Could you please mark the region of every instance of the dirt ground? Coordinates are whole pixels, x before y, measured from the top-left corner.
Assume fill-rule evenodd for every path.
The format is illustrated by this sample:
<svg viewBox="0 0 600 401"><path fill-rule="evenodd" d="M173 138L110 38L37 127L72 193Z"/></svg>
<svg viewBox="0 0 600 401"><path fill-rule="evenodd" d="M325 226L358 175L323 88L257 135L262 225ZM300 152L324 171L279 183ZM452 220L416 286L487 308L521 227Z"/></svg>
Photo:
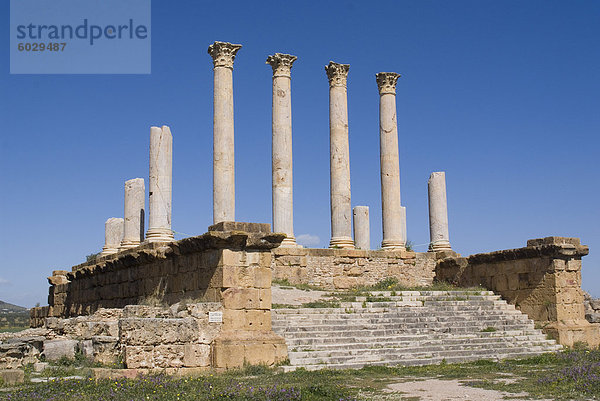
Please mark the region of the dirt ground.
<svg viewBox="0 0 600 401"><path fill-rule="evenodd" d="M383 396L381 400L413 400L428 401L473 400L497 401L502 400L532 400L532 398L527 397L527 393L521 393L517 394L477 388L471 387L461 384L461 381L456 380L424 379L426 380L411 381L389 384L383 391L390 396ZM553 401L551 400L535 400L538 401Z"/></svg>

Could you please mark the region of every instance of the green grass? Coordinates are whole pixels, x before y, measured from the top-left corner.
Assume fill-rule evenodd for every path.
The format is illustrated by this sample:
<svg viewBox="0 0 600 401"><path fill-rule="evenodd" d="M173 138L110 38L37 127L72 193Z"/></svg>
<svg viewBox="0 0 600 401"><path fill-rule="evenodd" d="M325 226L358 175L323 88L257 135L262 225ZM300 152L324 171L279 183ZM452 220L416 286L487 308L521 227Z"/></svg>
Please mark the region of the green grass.
<svg viewBox="0 0 600 401"><path fill-rule="evenodd" d="M24 385L8 391L0 391L0 400L22 401L29 400L97 401L104 400L127 401L132 400L185 401L199 401L215 399L244 400L370 400L383 395L387 384L434 378L444 380L459 380L467 385L513 393L527 392L530 398L544 398L556 400L581 400L596 399L600 393L600 349L573 348L564 352L548 354L522 360L482 361L459 364L442 364L416 367L368 367L358 370L334 370L306 371L302 369L288 373L282 373L264 366L255 366L219 374L208 372L196 378L173 378L160 375L133 380L124 379L95 381L88 379Z"/></svg>
<svg viewBox="0 0 600 401"><path fill-rule="evenodd" d="M288 279L272 279L272 284L278 285L283 287L287 287L294 288L301 290L308 291L314 290L319 291L326 291L326 290L320 287L301 283L295 284L290 283Z"/></svg>
<svg viewBox="0 0 600 401"><path fill-rule="evenodd" d="M481 330L481 332L495 332L498 330L495 327L489 326Z"/></svg>

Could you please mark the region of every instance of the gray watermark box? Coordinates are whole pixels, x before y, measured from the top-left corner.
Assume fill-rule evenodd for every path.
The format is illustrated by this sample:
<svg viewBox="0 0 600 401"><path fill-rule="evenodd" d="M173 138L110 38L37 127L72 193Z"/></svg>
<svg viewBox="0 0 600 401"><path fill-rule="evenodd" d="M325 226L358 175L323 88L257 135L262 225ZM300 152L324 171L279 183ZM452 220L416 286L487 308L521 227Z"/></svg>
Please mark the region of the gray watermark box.
<svg viewBox="0 0 600 401"><path fill-rule="evenodd" d="M10 0L10 74L151 74L151 0Z"/></svg>

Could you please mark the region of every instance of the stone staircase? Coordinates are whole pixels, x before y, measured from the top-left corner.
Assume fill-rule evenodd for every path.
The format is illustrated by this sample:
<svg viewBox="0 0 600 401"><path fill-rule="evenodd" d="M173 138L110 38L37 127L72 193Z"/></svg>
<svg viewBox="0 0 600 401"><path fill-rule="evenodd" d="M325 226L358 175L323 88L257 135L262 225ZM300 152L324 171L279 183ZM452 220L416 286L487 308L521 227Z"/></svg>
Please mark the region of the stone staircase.
<svg viewBox="0 0 600 401"><path fill-rule="evenodd" d="M356 297L356 302L341 302L338 308L319 308L273 309L272 318L273 330L285 338L288 348L290 365L282 368L287 371L301 367L311 370L326 368L342 369L349 368L359 368L365 365L416 365L437 364L443 361L451 363L482 359L497 359L526 357L562 349L554 340L548 340L540 330L535 329L533 321L491 291L404 291L396 293L371 291L369 297Z"/></svg>

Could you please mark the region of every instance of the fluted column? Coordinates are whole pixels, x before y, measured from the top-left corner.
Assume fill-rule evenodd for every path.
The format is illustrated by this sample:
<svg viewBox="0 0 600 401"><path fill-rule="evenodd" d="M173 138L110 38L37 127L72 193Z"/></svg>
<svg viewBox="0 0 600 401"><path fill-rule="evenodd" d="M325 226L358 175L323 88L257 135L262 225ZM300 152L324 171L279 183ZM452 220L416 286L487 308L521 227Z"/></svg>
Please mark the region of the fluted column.
<svg viewBox="0 0 600 401"><path fill-rule="evenodd" d="M146 242L167 242L173 240L173 233L171 229L172 187L172 135L169 126L163 126L162 128L156 127L151 127L150 144L149 195L149 225L146 237Z"/></svg>
<svg viewBox="0 0 600 401"><path fill-rule="evenodd" d="M405 249L406 239L406 227L405 210L401 207L399 165L398 139L396 109L396 84L400 74L392 72L384 72L375 74L380 96L380 153L381 175L382 211L383 237L382 248L386 250Z"/></svg>
<svg viewBox="0 0 600 401"><path fill-rule="evenodd" d="M216 224L223 221L235 221L235 182L234 159L234 130L233 95L233 65L236 54L242 46L237 44L215 41L207 50L213 60L214 68L214 103L213 110L214 114L213 125L213 223Z"/></svg>
<svg viewBox="0 0 600 401"><path fill-rule="evenodd" d="M143 240L144 230L145 195L145 187L143 178L135 178L125 182L124 207L124 232L122 241L119 249L127 249L139 246Z"/></svg>
<svg viewBox="0 0 600 401"><path fill-rule="evenodd" d="M445 250L451 250L449 239L446 187L445 172L433 172L430 176L428 183L429 214L430 230L430 241L429 250L435 252Z"/></svg>
<svg viewBox="0 0 600 401"><path fill-rule="evenodd" d="M273 232L285 233L286 237L281 244L282 247L292 247L297 246L293 229L293 178L292 155L291 84L291 68L297 57L292 55L277 53L267 58L266 63L271 65L273 72L272 128L272 196L273 218Z"/></svg>
<svg viewBox="0 0 600 401"><path fill-rule="evenodd" d="M369 212L369 206L355 206L353 209L354 244L357 249L366 250L370 250L370 235Z"/></svg>
<svg viewBox="0 0 600 401"><path fill-rule="evenodd" d="M105 223L105 244L99 256L105 256L116 253L118 252L120 243L123 237L123 230L124 222L122 218L108 218Z"/></svg>
<svg viewBox="0 0 600 401"><path fill-rule="evenodd" d="M349 69L349 65L330 62L325 68L329 82L330 89L329 94L330 147L330 185L331 207L331 233L330 248L354 248L352 237L352 222L349 152L348 125L347 98L347 76Z"/></svg>

